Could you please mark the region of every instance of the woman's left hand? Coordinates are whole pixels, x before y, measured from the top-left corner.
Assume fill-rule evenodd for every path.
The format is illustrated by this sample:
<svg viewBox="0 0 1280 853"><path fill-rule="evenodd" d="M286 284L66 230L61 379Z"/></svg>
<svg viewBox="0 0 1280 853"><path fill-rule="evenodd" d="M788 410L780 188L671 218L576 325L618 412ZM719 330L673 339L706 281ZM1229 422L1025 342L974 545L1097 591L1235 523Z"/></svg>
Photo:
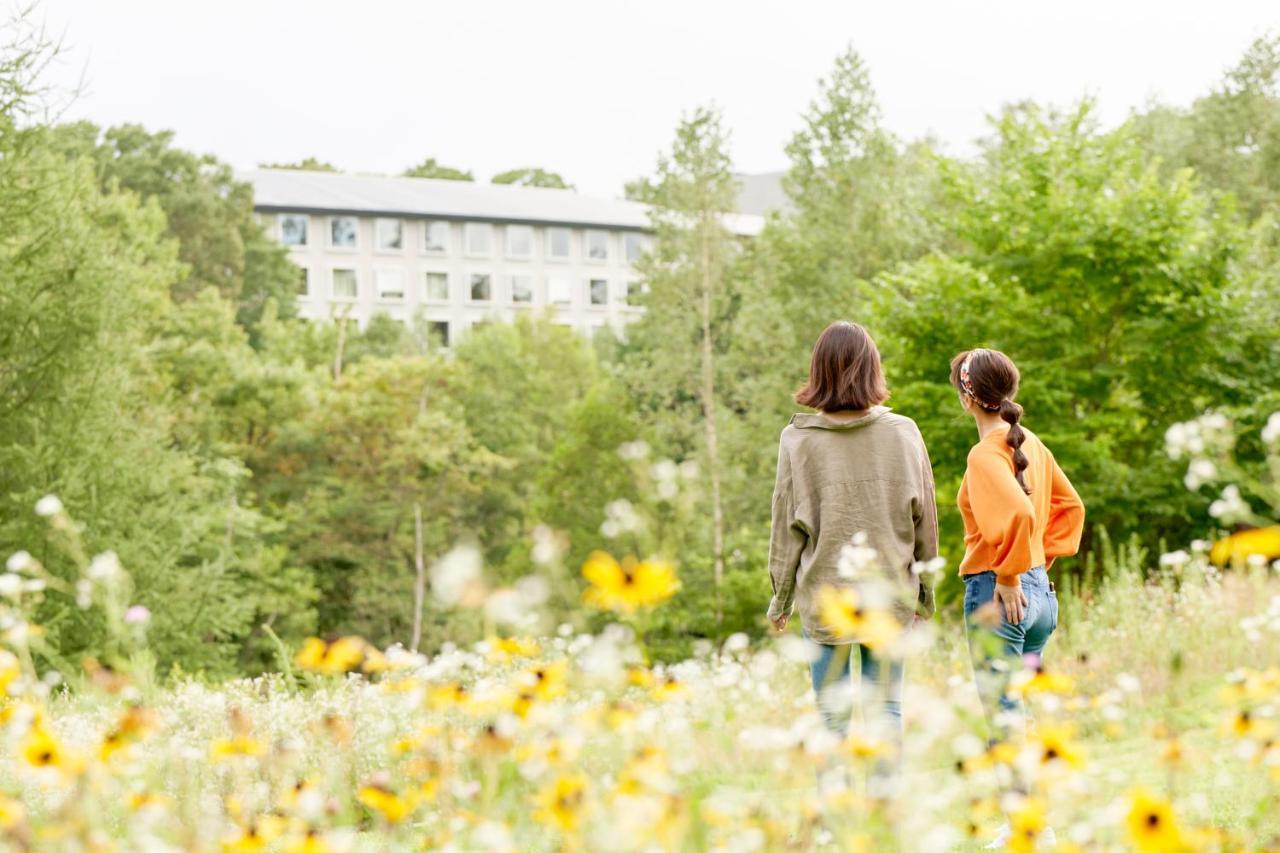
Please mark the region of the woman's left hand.
<svg viewBox="0 0 1280 853"><path fill-rule="evenodd" d="M789 619L789 614L784 614L775 620L771 619L769 620L776 631L781 632L785 629Z"/></svg>

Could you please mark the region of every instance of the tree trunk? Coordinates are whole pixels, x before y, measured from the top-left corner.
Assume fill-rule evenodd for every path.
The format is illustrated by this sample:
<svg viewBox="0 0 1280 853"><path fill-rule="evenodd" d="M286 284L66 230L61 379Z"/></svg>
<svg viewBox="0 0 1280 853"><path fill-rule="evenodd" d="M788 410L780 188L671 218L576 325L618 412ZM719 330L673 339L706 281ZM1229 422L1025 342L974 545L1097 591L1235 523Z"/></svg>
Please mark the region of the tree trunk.
<svg viewBox="0 0 1280 853"><path fill-rule="evenodd" d="M415 503L414 508L415 538L415 572L413 629L410 650L417 653L421 638L422 617L425 594L425 570L423 550L421 507L419 503Z"/></svg>
<svg viewBox="0 0 1280 853"><path fill-rule="evenodd" d="M713 274L711 268L708 225L704 223L702 227L701 250L701 303L700 307L702 328L701 355L701 396L711 488L713 523L713 547L716 627L717 631L722 623L721 589L724 565L723 555L724 541L717 425L716 426L713 345L711 326Z"/></svg>
<svg viewBox="0 0 1280 853"><path fill-rule="evenodd" d="M338 337L333 368L333 376L336 383L341 377L346 339L348 317L344 315L339 319L338 332Z"/></svg>

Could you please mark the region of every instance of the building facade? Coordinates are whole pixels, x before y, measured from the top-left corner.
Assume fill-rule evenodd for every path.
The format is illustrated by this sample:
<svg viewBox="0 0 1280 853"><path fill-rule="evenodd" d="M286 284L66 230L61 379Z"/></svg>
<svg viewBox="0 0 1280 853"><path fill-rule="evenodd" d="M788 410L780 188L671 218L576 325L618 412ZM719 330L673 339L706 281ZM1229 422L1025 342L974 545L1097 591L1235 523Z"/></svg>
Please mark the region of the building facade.
<svg viewBox="0 0 1280 853"><path fill-rule="evenodd" d="M299 270L298 313L312 319L348 317L363 326L376 314L422 323L447 346L476 323L509 320L524 312L547 311L555 321L589 336L606 327L619 331L640 313L634 301L642 285L633 267L650 245L647 207L634 202L583 197L571 191L423 179L261 169L241 175L255 187L255 209L270 233L288 249ZM735 216L728 225L739 234L756 234L762 225L759 217Z"/></svg>

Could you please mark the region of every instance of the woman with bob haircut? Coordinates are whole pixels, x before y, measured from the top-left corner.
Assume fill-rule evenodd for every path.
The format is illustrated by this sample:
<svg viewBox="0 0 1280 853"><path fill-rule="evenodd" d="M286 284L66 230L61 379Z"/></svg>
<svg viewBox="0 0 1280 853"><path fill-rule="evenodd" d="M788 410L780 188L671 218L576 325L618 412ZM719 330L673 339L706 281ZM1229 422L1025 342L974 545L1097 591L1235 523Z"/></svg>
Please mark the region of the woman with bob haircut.
<svg viewBox="0 0 1280 853"><path fill-rule="evenodd" d="M899 630L934 613L933 589L915 566L937 557L936 505L932 469L921 433L912 419L893 413L882 403L889 397L876 344L861 324L838 320L824 330L813 348L808 381L794 396L797 402L817 412L795 414L781 434L773 502L769 566L773 592L767 619L781 632L796 608L805 634L817 647L811 666L812 685L826 725L836 734L847 735L853 702L852 665L856 654L861 676L862 703L867 724L900 748L903 665L868 647L868 638L841 630L831 617L830 602L845 602L854 621L873 612L883 620L891 617Z"/></svg>

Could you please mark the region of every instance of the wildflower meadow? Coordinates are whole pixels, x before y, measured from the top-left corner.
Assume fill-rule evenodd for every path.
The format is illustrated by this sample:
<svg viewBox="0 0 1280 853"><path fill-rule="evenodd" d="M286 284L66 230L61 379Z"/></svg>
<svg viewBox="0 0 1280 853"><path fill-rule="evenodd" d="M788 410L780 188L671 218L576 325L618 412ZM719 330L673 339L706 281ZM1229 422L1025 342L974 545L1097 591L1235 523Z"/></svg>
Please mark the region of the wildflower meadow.
<svg viewBox="0 0 1280 853"><path fill-rule="evenodd" d="M1280 836L1280 553L1275 526L1150 557L1119 548L1102 577L1071 600L1044 666L1016 673L1009 689L1027 702L1034 719L1021 736L989 746L960 626L953 615L905 629L849 590L824 605L824 621L907 665L901 787L891 798L868 789L868 770L894 748L857 723L858 696L849 697L855 724L845 739L823 727L804 673L812 646L794 632L758 642L736 633L676 663L655 663L643 643L648 623L680 590L678 559L594 551L581 568L582 608L607 614L597 632L542 621L545 581L535 573L509 586L490 586L478 551L462 545L432 567L432 587L447 606L480 614L490 633L481 641L422 654L397 646L379 650L358 637L312 638L281 653L277 673L218 683L187 677L162 686L149 679L146 608L130 604L130 576L113 553L80 553L78 526L54 495L33 508L83 571L66 589L26 551L9 556L3 587L3 763L0 767L0 836L11 849L299 851L418 849L461 850L965 850L986 844L1001 813L1011 816L1010 850L1033 850L1051 825L1063 850L1269 850ZM110 659L36 671L33 657L57 658L28 616L34 597L72 595L83 610L99 612L112 636ZM1170 429L1167 450L1224 493L1217 515L1235 513L1231 423L1211 415ZM1267 425L1268 465L1280 465L1279 413ZM564 549L545 540L539 556L548 572L559 570ZM849 560L872 559L851 542Z"/></svg>

